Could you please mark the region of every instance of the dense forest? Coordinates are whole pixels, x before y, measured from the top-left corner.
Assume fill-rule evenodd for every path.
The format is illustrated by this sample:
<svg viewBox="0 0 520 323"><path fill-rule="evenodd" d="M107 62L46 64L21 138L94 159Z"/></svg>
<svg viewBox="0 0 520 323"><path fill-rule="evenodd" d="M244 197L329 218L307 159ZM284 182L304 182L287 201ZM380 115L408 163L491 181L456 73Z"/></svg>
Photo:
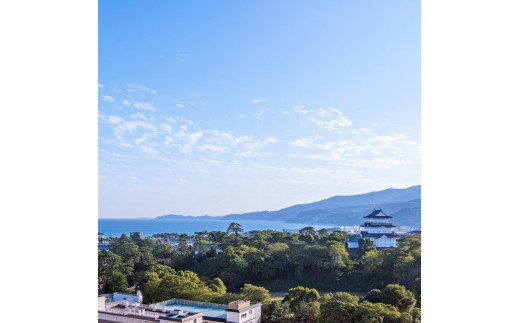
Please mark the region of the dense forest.
<svg viewBox="0 0 520 323"><path fill-rule="evenodd" d="M420 309L421 243L420 236L405 236L398 240L398 248L376 250L371 240L359 240L360 248L349 254L346 233L337 231L330 234L324 229L316 231L313 227L305 227L297 234L269 230L252 231L245 237L239 223L231 223L227 231L198 232L191 236L184 234L156 234L155 238L168 238L178 240L177 245L146 239L132 239L124 235L110 243L109 251L99 251L98 268L99 281L105 292L142 290L146 304L176 298L213 302L225 304L236 299L244 298L263 303L263 322L420 322ZM269 291L284 292L285 298L272 298ZM351 295L346 291L365 296L361 297ZM188 244L189 239L193 241L193 245Z"/></svg>

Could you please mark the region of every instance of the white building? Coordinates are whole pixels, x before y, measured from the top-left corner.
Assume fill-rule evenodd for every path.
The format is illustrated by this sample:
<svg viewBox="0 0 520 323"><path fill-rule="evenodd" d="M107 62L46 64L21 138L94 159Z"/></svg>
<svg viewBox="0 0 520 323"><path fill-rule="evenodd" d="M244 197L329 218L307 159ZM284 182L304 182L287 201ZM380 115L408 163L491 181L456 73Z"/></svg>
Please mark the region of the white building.
<svg viewBox="0 0 520 323"><path fill-rule="evenodd" d="M360 227L358 226L336 226L334 227L326 229L331 233L337 231L345 232L353 234L359 234L360 230Z"/></svg>
<svg viewBox="0 0 520 323"><path fill-rule="evenodd" d="M261 323L261 303L252 303L247 300L238 300L228 304L228 308L226 311L226 322L246 323Z"/></svg>
<svg viewBox="0 0 520 323"><path fill-rule="evenodd" d="M108 251L109 249L109 244L108 242L104 242L102 243L98 243L98 251L102 251L104 250Z"/></svg>
<svg viewBox="0 0 520 323"><path fill-rule="evenodd" d="M364 217L366 221L361 227L361 231L359 235L349 237L348 242L349 248L359 248L359 243L358 245L359 238L369 239L373 241L376 248L394 248L398 246L396 242L399 237L395 232L395 226L389 221L392 217L380 210L375 210L370 214Z"/></svg>
<svg viewBox="0 0 520 323"><path fill-rule="evenodd" d="M240 323L261 323L261 303L256 303L245 300L240 300L232 302L227 305L185 300L175 299L170 300L159 303L146 305L142 303L142 296L139 291L137 295L133 295L118 293L117 301L115 295L108 300L104 294L98 298L98 322L107 323L111 322L128 323L167 323L172 322L195 323L223 323L227 322ZM120 296L125 296L123 300Z"/></svg>

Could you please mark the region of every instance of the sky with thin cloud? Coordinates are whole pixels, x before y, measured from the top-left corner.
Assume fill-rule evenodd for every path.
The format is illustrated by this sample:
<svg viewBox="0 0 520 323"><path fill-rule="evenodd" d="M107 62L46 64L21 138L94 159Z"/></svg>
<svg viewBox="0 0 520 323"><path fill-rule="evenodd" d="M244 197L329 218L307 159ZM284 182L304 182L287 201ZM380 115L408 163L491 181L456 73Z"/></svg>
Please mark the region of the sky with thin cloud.
<svg viewBox="0 0 520 323"><path fill-rule="evenodd" d="M307 203L337 195L357 194L388 188L402 188L420 184L420 1L151 1L100 1L99 7L99 218L153 217L165 214L214 215L278 209L299 203Z"/></svg>

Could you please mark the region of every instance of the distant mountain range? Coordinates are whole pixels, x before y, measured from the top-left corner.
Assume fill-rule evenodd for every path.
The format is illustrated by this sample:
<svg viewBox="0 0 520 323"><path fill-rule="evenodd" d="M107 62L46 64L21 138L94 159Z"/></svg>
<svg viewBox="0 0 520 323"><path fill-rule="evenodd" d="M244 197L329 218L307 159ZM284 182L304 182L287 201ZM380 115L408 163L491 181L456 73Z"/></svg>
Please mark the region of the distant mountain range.
<svg viewBox="0 0 520 323"><path fill-rule="evenodd" d="M400 226L421 226L421 186L417 185L404 189L390 189L362 194L346 196L336 196L316 202L305 204L300 204L281 209L277 211L263 211L238 214L232 214L216 217L206 216L198 217L169 214L157 217L155 219L169 219L196 218L201 219L206 218L237 221L244 220L282 221L292 223L338 225L348 226L362 224L362 217L368 214L375 209L381 208L386 213L392 216L394 224Z"/></svg>

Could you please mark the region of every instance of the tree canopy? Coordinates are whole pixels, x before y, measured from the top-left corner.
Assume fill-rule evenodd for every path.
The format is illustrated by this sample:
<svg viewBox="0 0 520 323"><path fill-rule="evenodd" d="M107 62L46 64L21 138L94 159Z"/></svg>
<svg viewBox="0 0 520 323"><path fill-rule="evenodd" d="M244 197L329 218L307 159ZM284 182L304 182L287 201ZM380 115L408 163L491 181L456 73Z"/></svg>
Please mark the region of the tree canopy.
<svg viewBox="0 0 520 323"><path fill-rule="evenodd" d="M125 291L130 286L142 290L145 303L158 302L173 298L178 298L226 304L231 301L243 298L263 303L263 317L266 322L420 322L421 270L421 236L407 236L399 239L397 248L377 250L371 245L370 240L363 242L364 252L351 255L347 245L348 233L316 230L312 227L303 228L300 233L279 232L271 230L255 230L244 236L242 226L235 222L230 224L227 231L197 232L193 235L181 234L160 234L160 240L154 241L148 238L132 240L125 235L111 240L109 250L98 252L98 281L104 286L105 292ZM288 292L282 300L272 300L268 290L279 282L292 283L283 290ZM356 285L354 291L368 292L364 298L352 295L339 288L346 282L355 280ZM326 291L339 291L320 296L316 288L322 289L318 283L327 283Z"/></svg>

